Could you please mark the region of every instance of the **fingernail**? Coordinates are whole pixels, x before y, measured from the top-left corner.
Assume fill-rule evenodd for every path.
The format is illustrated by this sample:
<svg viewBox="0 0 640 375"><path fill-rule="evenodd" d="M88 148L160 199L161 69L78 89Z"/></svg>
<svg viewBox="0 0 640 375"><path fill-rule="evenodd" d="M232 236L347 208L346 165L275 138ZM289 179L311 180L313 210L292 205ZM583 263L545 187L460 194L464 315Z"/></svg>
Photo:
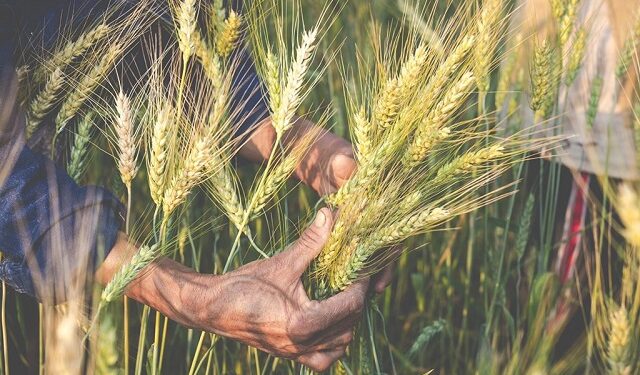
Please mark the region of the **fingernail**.
<svg viewBox="0 0 640 375"><path fill-rule="evenodd" d="M322 210L318 212L314 221L314 225L318 227L322 227L325 225L326 221L326 216L325 214Z"/></svg>

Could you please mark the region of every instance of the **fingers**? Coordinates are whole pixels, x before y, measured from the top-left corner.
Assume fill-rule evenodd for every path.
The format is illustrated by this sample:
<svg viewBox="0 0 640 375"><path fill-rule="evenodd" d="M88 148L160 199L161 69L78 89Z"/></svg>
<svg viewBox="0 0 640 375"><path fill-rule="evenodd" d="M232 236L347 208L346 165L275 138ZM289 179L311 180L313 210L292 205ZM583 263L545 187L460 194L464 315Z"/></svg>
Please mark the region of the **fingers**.
<svg viewBox="0 0 640 375"><path fill-rule="evenodd" d="M390 285L393 279L393 275L395 266L395 262L394 262L387 266L374 276L374 279L372 285L375 292L379 294L383 293L386 288Z"/></svg>
<svg viewBox="0 0 640 375"><path fill-rule="evenodd" d="M295 274L298 276L306 270L315 257L319 254L330 234L333 223L333 216L331 212L328 208L322 208L316 215L314 222L304 231L300 237L289 249L282 253L284 257L287 257Z"/></svg>
<svg viewBox="0 0 640 375"><path fill-rule="evenodd" d="M315 312L315 319L319 320L319 324L324 327L328 327L347 319L357 319L364 308L366 294L369 286L369 278L365 277L355 282L344 290L344 291L318 303L318 307Z"/></svg>

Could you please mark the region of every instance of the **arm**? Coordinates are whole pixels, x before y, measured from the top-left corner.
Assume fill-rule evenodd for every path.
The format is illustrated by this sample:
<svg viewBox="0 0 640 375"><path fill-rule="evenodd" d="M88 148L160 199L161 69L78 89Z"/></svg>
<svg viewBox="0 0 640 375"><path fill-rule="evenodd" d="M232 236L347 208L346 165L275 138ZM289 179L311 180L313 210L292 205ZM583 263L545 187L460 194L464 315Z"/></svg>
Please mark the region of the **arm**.
<svg viewBox="0 0 640 375"><path fill-rule="evenodd" d="M295 360L317 371L323 371L343 355L352 337L353 325L359 320L369 283L367 278L359 281L343 292L324 301L312 301L307 296L300 278L310 263L320 251L330 232L332 225L332 215L328 209L321 209L313 223L294 244L281 253L269 259L255 261L227 274L221 275L200 274L178 263L166 258L161 259L129 286L126 295L158 310L170 318L186 326L200 329L239 341L275 355ZM96 277L102 283L108 282L122 263L130 258L137 249L127 241L125 235L120 235L116 245L97 272ZM283 274L283 268L291 271Z"/></svg>

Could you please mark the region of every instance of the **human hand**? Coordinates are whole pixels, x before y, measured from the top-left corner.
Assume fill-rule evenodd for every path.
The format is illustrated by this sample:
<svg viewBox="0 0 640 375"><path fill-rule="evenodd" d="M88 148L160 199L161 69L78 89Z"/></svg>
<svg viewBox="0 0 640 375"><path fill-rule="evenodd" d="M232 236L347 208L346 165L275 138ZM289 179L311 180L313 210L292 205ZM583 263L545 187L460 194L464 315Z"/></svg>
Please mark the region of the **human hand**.
<svg viewBox="0 0 640 375"><path fill-rule="evenodd" d="M344 139L324 129L320 129L318 137L298 165L295 171L296 177L312 188L320 195L326 195L334 192L348 180L356 169L356 163L351 144ZM247 143L241 148L240 153L245 158L255 161L262 161L270 155L275 139L275 130L268 119L256 127ZM299 117L295 124L284 136L284 143L296 142L311 131L315 132L319 127L310 121Z"/></svg>
<svg viewBox="0 0 640 375"><path fill-rule="evenodd" d="M369 283L368 277L358 281L341 293L322 301L309 300L300 277L321 250L330 233L332 225L332 215L326 208L319 211L313 224L286 250L271 258L253 262L225 275L207 276L211 280L200 284L212 286L208 290L196 291L192 301L198 304L198 312L193 324L201 328L247 344L277 356L296 360L316 371L323 371L343 355L352 337L353 325L360 319Z"/></svg>

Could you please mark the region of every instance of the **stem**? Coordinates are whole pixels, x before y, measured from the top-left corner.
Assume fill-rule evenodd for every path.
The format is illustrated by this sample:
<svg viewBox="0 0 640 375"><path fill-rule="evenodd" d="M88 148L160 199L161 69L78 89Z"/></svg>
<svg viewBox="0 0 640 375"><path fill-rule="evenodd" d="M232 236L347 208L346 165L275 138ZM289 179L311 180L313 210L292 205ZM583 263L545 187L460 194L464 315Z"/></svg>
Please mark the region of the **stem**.
<svg viewBox="0 0 640 375"><path fill-rule="evenodd" d="M128 299L126 295L123 298L123 311L124 317L123 321L124 331L124 366L125 374L129 374L129 318ZM127 194L127 207L125 225L125 232L128 236L130 233L130 224L132 200L132 188L130 183L126 184Z"/></svg>
<svg viewBox="0 0 640 375"><path fill-rule="evenodd" d="M144 344L149 313L150 311L150 306L144 305L142 314L141 323L140 333L138 343L138 349L136 357L135 375L140 375L142 370L142 363L144 350Z"/></svg>
<svg viewBox="0 0 640 375"><path fill-rule="evenodd" d="M9 362L7 336L6 311L6 297L7 295L6 284L3 280L2 285L2 303L1 314L2 334L3 356L4 361L3 368L3 374L9 375L10 371L9 370Z"/></svg>

